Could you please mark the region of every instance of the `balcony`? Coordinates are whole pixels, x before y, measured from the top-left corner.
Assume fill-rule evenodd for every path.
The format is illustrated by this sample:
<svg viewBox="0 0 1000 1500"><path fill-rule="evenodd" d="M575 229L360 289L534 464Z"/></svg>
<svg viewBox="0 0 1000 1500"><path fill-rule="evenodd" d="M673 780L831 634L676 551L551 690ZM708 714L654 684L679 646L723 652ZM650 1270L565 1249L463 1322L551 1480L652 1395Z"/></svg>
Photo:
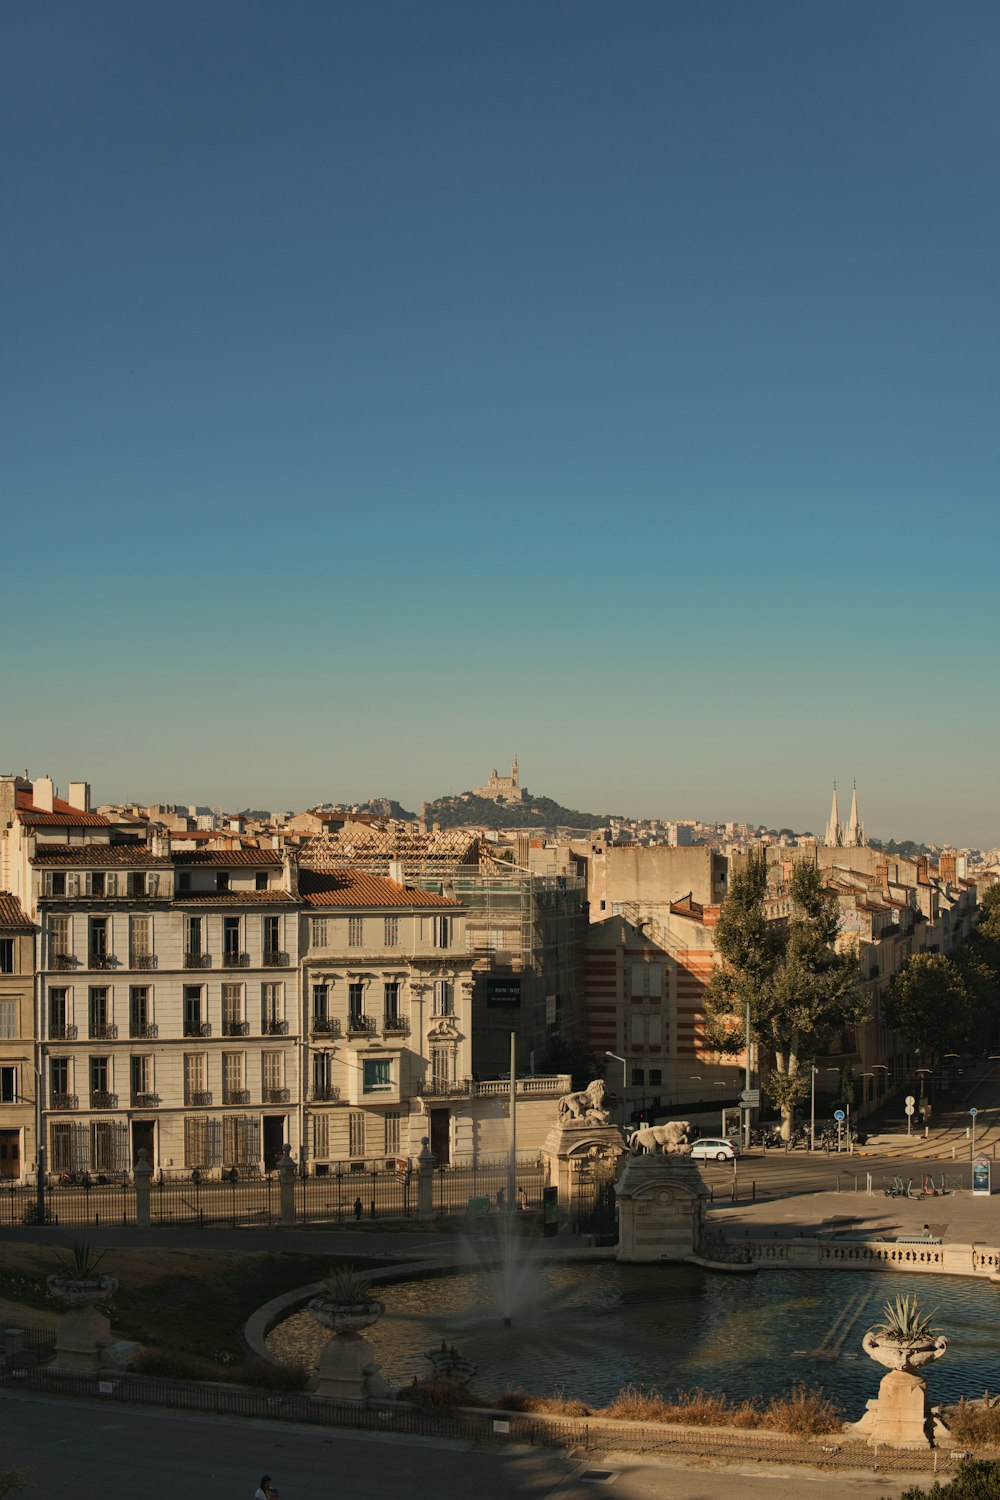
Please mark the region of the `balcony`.
<svg viewBox="0 0 1000 1500"><path fill-rule="evenodd" d="M249 1105L250 1101L250 1090L241 1088L223 1088L223 1105Z"/></svg>
<svg viewBox="0 0 1000 1500"><path fill-rule="evenodd" d="M186 1037L210 1037L212 1033L211 1023L201 1021L192 1019L185 1019L183 1027L183 1035Z"/></svg>
<svg viewBox="0 0 1000 1500"><path fill-rule="evenodd" d="M280 1088L264 1088L262 1092L262 1102L265 1104L288 1104L290 1101L290 1090L286 1087Z"/></svg>
<svg viewBox="0 0 1000 1500"><path fill-rule="evenodd" d="M91 1109L109 1110L118 1108L118 1095L104 1090L91 1090L90 1105Z"/></svg>
<svg viewBox="0 0 1000 1500"><path fill-rule="evenodd" d="M200 1107L211 1106L213 1102L213 1095L211 1091L203 1090L185 1090L185 1105L191 1107Z"/></svg>
<svg viewBox="0 0 1000 1500"><path fill-rule="evenodd" d="M160 1105L160 1095L150 1092L134 1092L131 1097L131 1103L134 1108L154 1108Z"/></svg>
<svg viewBox="0 0 1000 1500"><path fill-rule="evenodd" d="M342 1033L340 1019L336 1018L313 1016L310 1022L310 1029L313 1035L333 1039L339 1039Z"/></svg>
<svg viewBox="0 0 1000 1500"><path fill-rule="evenodd" d="M146 953L139 953L131 955L131 968L134 970L151 970L155 968L157 961L155 955Z"/></svg>
<svg viewBox="0 0 1000 1500"><path fill-rule="evenodd" d="M427 1078L418 1087L418 1093L425 1097L470 1097L474 1090L472 1079L453 1080L449 1081L435 1078Z"/></svg>
<svg viewBox="0 0 1000 1500"><path fill-rule="evenodd" d="M53 970L63 972L68 971L74 968L76 963L75 957L71 954L65 953L55 953L50 956L50 966Z"/></svg>
<svg viewBox="0 0 1000 1500"><path fill-rule="evenodd" d="M49 1039L57 1041L76 1041L78 1034L78 1028L76 1024L64 1022L51 1022L49 1029Z"/></svg>
<svg viewBox="0 0 1000 1500"><path fill-rule="evenodd" d="M51 1110L77 1110L79 1107L78 1095L74 1094L59 1092L51 1093L50 1106Z"/></svg>
<svg viewBox="0 0 1000 1500"><path fill-rule="evenodd" d="M263 966L268 967L284 967L289 965L289 953L276 950L265 950L263 954Z"/></svg>
<svg viewBox="0 0 1000 1500"><path fill-rule="evenodd" d="M117 961L114 956L105 952L101 953L91 952L89 956L88 965L91 970L109 970L117 967Z"/></svg>
<svg viewBox="0 0 1000 1500"><path fill-rule="evenodd" d="M359 1036L364 1037L371 1037L376 1035L377 1027L374 1019L364 1015L354 1014L348 1017L347 1032L349 1037Z"/></svg>
<svg viewBox="0 0 1000 1500"><path fill-rule="evenodd" d="M211 955L206 953L191 951L184 952L184 967L187 969L203 969L211 967Z"/></svg>
<svg viewBox="0 0 1000 1500"><path fill-rule="evenodd" d="M262 1022L262 1035L287 1035L289 1031L289 1024L288 1020L271 1017L272 1018L265 1018Z"/></svg>
<svg viewBox="0 0 1000 1500"><path fill-rule="evenodd" d="M245 1020L229 1019L223 1019L222 1028L222 1035L228 1037L244 1037L249 1035L250 1031L249 1022Z"/></svg>
<svg viewBox="0 0 1000 1500"><path fill-rule="evenodd" d="M319 1085L312 1088L309 1097L312 1103L332 1103L339 1102L341 1092L339 1087L334 1085Z"/></svg>
<svg viewBox="0 0 1000 1500"><path fill-rule="evenodd" d="M89 1040L114 1041L118 1039L118 1027L116 1023L103 1022L91 1020L89 1027Z"/></svg>
<svg viewBox="0 0 1000 1500"><path fill-rule="evenodd" d="M244 968L250 966L250 954L234 951L224 951L222 958L222 967L227 968Z"/></svg>
<svg viewBox="0 0 1000 1500"><path fill-rule="evenodd" d="M131 1022L129 1029L129 1039L148 1040L154 1040L158 1038L158 1025L154 1023Z"/></svg>
<svg viewBox="0 0 1000 1500"><path fill-rule="evenodd" d="M410 1032L410 1022L408 1018L397 1015L384 1017L383 1026L383 1034L388 1035L408 1036Z"/></svg>

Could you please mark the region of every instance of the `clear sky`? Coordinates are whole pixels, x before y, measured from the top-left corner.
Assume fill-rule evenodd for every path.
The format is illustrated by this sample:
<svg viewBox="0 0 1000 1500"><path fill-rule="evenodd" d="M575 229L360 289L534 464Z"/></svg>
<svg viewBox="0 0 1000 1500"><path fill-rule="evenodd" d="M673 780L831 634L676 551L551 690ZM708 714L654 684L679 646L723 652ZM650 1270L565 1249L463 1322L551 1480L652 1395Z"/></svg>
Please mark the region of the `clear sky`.
<svg viewBox="0 0 1000 1500"><path fill-rule="evenodd" d="M0 128L4 142L0 370L3 650L0 769L90 778L96 795L278 807L391 794L408 803L475 785L517 749L526 783L575 807L650 815L737 818L823 830L834 778L846 801L855 776L869 832L988 845L1000 842L996 781L997 492L1000 376L999 11L994 0L704 0L493 0L126 3L32 0L0 15Z"/></svg>

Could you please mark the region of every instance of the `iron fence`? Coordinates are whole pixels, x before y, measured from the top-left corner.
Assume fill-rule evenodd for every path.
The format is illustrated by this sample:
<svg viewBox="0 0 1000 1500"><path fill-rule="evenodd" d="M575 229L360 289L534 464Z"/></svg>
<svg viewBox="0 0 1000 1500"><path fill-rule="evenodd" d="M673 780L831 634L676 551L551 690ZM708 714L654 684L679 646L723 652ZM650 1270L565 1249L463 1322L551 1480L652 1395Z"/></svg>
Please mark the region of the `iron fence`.
<svg viewBox="0 0 1000 1500"><path fill-rule="evenodd" d="M185 1224L206 1225L227 1225L234 1227L270 1226L280 1219L280 1188L275 1176L258 1177L243 1175L234 1180L162 1180L154 1182L150 1189L150 1220L153 1225Z"/></svg>
<svg viewBox="0 0 1000 1500"><path fill-rule="evenodd" d="M93 1183L89 1186L74 1183L67 1185L46 1185L44 1189L44 1223L53 1225L96 1226L112 1224L131 1225L135 1223L134 1191L127 1181L120 1179L112 1182ZM0 1188L0 1224L7 1226L39 1224L38 1191L33 1185Z"/></svg>

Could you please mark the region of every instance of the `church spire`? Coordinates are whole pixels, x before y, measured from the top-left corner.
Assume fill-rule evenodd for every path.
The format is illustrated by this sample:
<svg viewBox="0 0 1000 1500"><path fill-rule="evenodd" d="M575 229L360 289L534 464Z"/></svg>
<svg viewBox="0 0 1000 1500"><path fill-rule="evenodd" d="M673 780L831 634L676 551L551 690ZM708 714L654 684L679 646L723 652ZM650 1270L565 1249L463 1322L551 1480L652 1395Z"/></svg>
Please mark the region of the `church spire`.
<svg viewBox="0 0 1000 1500"><path fill-rule="evenodd" d="M853 788L850 812L844 842L847 847L863 847L866 843L864 828L859 817L856 788L856 781Z"/></svg>
<svg viewBox="0 0 1000 1500"><path fill-rule="evenodd" d="M836 783L834 783L831 811L824 840L824 844L828 847L841 847L843 842L842 831L840 823Z"/></svg>
<svg viewBox="0 0 1000 1500"><path fill-rule="evenodd" d="M518 759L515 751L513 758L512 767L512 781L515 788L518 786Z"/></svg>

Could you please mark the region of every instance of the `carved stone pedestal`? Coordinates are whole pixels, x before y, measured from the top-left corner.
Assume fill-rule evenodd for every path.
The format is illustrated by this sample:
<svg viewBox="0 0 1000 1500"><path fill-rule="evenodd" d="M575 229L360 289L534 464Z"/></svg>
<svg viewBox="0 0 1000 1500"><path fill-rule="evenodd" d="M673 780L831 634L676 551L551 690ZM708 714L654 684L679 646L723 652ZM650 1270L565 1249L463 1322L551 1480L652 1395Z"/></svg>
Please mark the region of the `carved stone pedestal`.
<svg viewBox="0 0 1000 1500"><path fill-rule="evenodd" d="M100 1369L104 1360L105 1349L113 1343L110 1323L107 1317L91 1305L71 1309L62 1315L57 1328L55 1358L47 1368L60 1373L94 1373Z"/></svg>
<svg viewBox="0 0 1000 1500"><path fill-rule="evenodd" d="M687 1259L699 1250L702 1202L708 1195L697 1165L686 1155L642 1155L629 1157L615 1188L619 1215L619 1246L617 1260L630 1262L679 1261Z"/></svg>
<svg viewBox="0 0 1000 1500"><path fill-rule="evenodd" d="M377 1375L378 1367L374 1349L370 1342L359 1335L346 1335L341 1333L329 1341L322 1351L317 1364L316 1394L332 1399L362 1401L369 1397L387 1394L387 1388Z"/></svg>
<svg viewBox="0 0 1000 1500"><path fill-rule="evenodd" d="M851 1427L852 1433L866 1438L870 1446L885 1445L896 1447L925 1449L932 1445L933 1419L928 1406L926 1381L922 1377L899 1370L891 1370L880 1382L878 1397L868 1402L865 1416Z"/></svg>

